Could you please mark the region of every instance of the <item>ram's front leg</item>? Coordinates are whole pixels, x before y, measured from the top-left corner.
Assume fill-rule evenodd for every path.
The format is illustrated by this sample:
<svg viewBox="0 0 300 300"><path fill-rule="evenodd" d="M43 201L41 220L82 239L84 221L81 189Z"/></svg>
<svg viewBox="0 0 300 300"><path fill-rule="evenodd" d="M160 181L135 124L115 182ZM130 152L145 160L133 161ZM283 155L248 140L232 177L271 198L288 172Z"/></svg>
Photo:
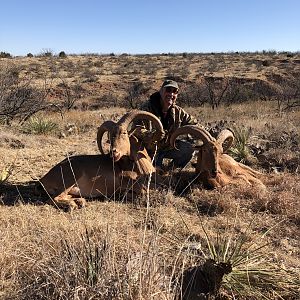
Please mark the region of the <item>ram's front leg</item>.
<svg viewBox="0 0 300 300"><path fill-rule="evenodd" d="M52 199L54 203L54 205L60 208L66 209L68 211L72 211L81 207L84 207L86 202L84 198L78 197L79 198L74 198L75 195L76 197L78 193L78 189L75 184L64 191L63 192Z"/></svg>

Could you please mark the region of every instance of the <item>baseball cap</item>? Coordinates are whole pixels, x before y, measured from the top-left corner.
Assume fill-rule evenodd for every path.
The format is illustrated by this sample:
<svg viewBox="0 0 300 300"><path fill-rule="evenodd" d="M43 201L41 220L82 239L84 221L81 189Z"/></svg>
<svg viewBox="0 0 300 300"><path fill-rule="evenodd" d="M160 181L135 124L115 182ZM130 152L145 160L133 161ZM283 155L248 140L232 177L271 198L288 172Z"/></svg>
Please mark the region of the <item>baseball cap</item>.
<svg viewBox="0 0 300 300"><path fill-rule="evenodd" d="M173 87L177 89L179 89L177 82L173 80L165 80L162 85L163 89L165 87Z"/></svg>

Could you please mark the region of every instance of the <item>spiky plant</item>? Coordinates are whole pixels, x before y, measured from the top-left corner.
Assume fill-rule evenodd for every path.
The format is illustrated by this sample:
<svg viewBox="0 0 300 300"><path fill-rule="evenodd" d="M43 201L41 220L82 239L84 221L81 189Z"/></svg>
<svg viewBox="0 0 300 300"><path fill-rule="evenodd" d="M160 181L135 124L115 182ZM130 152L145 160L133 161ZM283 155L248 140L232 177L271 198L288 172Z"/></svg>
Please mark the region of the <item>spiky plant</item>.
<svg viewBox="0 0 300 300"><path fill-rule="evenodd" d="M203 224L200 224L204 232L207 245L208 254L203 249L201 254L206 256L206 260L212 260L215 266L226 266L226 270L223 273L220 284L221 289L234 300L238 296L242 299L283 299L287 296L292 299L296 298L299 293L299 276L295 270L287 270L277 264L274 259L268 248L269 243L266 239L267 233L274 228L271 228L257 239L252 239L250 229L250 224L244 232L240 232L236 237L233 230L229 230L225 232L218 231L214 238L209 236Z"/></svg>
<svg viewBox="0 0 300 300"><path fill-rule="evenodd" d="M247 161L251 156L250 148L249 147L249 141L251 134L251 129L242 127L234 127L233 130L235 138L235 140L234 144L228 151L229 155L230 155L236 160L243 163Z"/></svg>
<svg viewBox="0 0 300 300"><path fill-rule="evenodd" d="M2 184L7 180L9 176L9 172L7 168L3 168L3 169L0 173L0 184Z"/></svg>
<svg viewBox="0 0 300 300"><path fill-rule="evenodd" d="M0 185L5 183L11 175L13 171L14 167L14 164L9 164L4 167L0 173Z"/></svg>
<svg viewBox="0 0 300 300"><path fill-rule="evenodd" d="M53 132L57 130L58 128L58 124L48 119L47 119L40 117L32 117L24 124L23 131L24 133L33 134L48 134Z"/></svg>

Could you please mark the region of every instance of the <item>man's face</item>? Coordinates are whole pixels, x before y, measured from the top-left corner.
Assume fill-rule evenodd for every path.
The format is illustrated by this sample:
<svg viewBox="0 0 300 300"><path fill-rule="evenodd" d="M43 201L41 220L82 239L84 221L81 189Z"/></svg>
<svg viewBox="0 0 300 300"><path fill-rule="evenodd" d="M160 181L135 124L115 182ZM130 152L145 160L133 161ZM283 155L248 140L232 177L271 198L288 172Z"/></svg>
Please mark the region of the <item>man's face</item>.
<svg viewBox="0 0 300 300"><path fill-rule="evenodd" d="M178 89L177 89L173 87L163 87L161 91L161 102L163 111L167 111L176 101L178 93Z"/></svg>

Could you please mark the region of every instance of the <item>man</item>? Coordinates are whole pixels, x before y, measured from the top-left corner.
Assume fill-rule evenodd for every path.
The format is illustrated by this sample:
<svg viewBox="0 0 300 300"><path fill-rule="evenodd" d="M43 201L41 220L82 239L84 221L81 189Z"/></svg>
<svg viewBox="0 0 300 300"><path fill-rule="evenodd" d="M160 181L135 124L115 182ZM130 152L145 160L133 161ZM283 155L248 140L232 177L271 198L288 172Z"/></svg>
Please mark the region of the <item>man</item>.
<svg viewBox="0 0 300 300"><path fill-rule="evenodd" d="M145 110L152 113L158 117L161 121L165 130L165 136L158 144L158 149L155 156L155 166L160 169L163 169L163 158L172 159L172 167L177 167L182 168L191 160L193 152L192 146L188 141L178 140L176 143L176 149L172 148L169 143L170 137L175 130L180 127L186 125L197 125L197 120L190 115L182 108L175 104L178 95L179 89L177 82L173 80L165 80L161 86L160 90L151 95L149 100L141 106L140 110ZM149 152L153 154L153 149L149 148Z"/></svg>

